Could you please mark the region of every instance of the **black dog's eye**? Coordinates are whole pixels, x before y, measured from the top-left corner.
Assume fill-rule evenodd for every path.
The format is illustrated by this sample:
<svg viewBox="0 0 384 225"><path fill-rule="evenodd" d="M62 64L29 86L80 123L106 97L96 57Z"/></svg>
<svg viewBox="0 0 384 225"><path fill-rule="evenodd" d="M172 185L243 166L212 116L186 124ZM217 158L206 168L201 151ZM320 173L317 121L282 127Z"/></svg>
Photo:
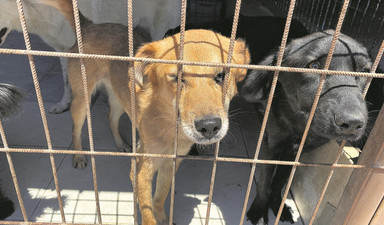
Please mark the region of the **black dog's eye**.
<svg viewBox="0 0 384 225"><path fill-rule="evenodd" d="M215 77L215 81L218 83L220 83L224 82L225 78L225 72L224 72L217 74L217 76Z"/></svg>
<svg viewBox="0 0 384 225"><path fill-rule="evenodd" d="M320 69L320 62L316 61L311 63L308 65L308 68L313 69Z"/></svg>

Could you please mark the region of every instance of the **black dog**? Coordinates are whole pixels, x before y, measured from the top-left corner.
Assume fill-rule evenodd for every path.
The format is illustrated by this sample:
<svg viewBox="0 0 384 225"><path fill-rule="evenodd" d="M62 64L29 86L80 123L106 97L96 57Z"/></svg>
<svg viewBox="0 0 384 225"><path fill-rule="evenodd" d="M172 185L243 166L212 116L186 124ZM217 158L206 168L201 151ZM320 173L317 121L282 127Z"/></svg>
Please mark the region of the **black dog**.
<svg viewBox="0 0 384 225"><path fill-rule="evenodd" d="M313 102L320 78L319 74L280 72L278 81L262 147L259 158L264 159L275 159L294 160ZM341 140L347 139L353 141L358 140L364 133L368 118L366 103L362 96L362 92L366 79L358 77L333 75L329 75L326 79L322 93L305 143L304 150L317 148L332 139ZM255 199L247 213L247 217L255 225L262 217L266 225L268 222L268 209L271 208L277 214L281 201L281 191L290 173L290 169L268 165L257 164L257 168L261 173L257 186L257 193ZM334 31L330 30L311 34L291 41L286 47L282 66L320 69L324 66ZM372 65L371 60L365 48L355 40L345 35L341 35L337 43L334 55L329 70L356 71L369 71ZM262 112L268 97L274 72L253 70L246 78L242 84L240 93L248 101L261 105L258 110ZM277 51L269 55L260 63L264 65L276 65ZM281 221L293 221L289 207L285 206L281 217Z"/></svg>
<svg viewBox="0 0 384 225"><path fill-rule="evenodd" d="M277 120L282 119L282 121L274 125L269 124L267 131L271 131L279 133L273 137L266 136L260 157L263 158L285 160L294 160L299 141L303 132L303 127L306 120L299 120L283 115L287 107L287 114L302 113L294 108L292 109L287 102L293 100L292 96L285 96L281 84L282 80L280 80L276 91L270 120ZM286 18L272 17L252 17L240 16L236 37L245 39L251 52L252 64L262 64L273 65L275 64L273 56L276 54L277 48L280 45L283 34ZM268 201L269 203L262 202L258 208L257 205L260 201L257 197L246 215L252 223L256 223L260 218L264 216L264 222L268 223L267 213L268 207L272 208L276 216L281 202L281 191L286 181L291 169L280 165L275 172L275 176L266 174L260 180L258 184L258 195L266 194L263 201ZM266 101L269 91L269 87L272 77L272 72L252 71L243 83L244 87L240 88L241 92L249 101L254 102L261 118L263 117ZM369 111L376 110L383 104L383 90L382 79L374 79L367 96L368 101L374 103L369 105ZM186 25L186 29L199 28L210 29L227 36L231 36L232 24L232 17L225 20L202 24ZM299 21L293 20L292 21L288 38L288 43L295 38L303 37L309 34L305 27ZM313 132L312 128L305 147L307 149L318 147L334 137L320 138L318 134ZM286 206L283 212L281 220L293 221L290 211ZM351 40L351 47L354 51L361 49L367 57L366 51L358 44ZM289 66L296 66L289 61L289 53L287 48L284 65ZM301 46L302 43L296 41L288 45L290 49ZM262 155L270 153L266 150L273 147L277 149L275 154L268 156ZM291 131L289 136L283 137L279 135L287 130ZM179 32L179 28L168 31L167 35L173 34ZM192 147L190 154L194 155L198 154L197 148ZM347 52L353 57L349 57L351 63L356 63L353 53ZM314 46L325 42L320 42L316 40L310 45ZM328 51L330 45L321 47L323 51ZM364 141L359 141L355 143L361 147L364 145ZM351 70L351 68L344 68L341 65L337 70ZM304 103L299 101L297 104L307 104L310 108L311 104L308 102ZM309 55L302 49L297 51ZM272 53L267 59L262 62L260 61ZM372 120L375 120L375 115L370 115ZM349 138L353 143L357 138ZM267 141L276 143L267 145ZM310 65L298 65L297 66L304 67ZM335 82L328 79L327 83ZM313 85L311 91L316 91ZM270 171L276 167L271 166ZM364 67L364 71L370 68ZM290 125L296 125L299 127L293 127ZM279 151L283 149L288 149L285 151ZM357 70L362 68L352 68ZM274 194L269 195L270 191ZM284 82L288 84L289 80ZM354 91L358 91L356 87Z"/></svg>
<svg viewBox="0 0 384 225"><path fill-rule="evenodd" d="M23 93L16 87L8 84L0 83L0 120L13 114L20 109L21 105L21 101L23 96ZM2 220L6 218L11 215L14 211L14 209L13 202L6 197L0 189L0 220Z"/></svg>

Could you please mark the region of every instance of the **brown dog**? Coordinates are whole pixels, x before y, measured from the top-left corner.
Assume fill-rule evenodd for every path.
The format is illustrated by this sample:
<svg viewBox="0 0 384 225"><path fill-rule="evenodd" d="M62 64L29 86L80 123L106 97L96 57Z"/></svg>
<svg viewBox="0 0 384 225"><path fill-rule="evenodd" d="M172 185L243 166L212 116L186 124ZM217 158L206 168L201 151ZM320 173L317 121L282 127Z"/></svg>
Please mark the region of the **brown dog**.
<svg viewBox="0 0 384 225"><path fill-rule="evenodd" d="M130 95L128 88L129 78L127 74L129 62L120 62L108 60L92 59L84 59L87 77L87 83L89 99L98 87L104 86L107 93L110 107L109 118L109 124L116 144L119 150L124 151L130 150L130 147L122 138L118 130L119 120L124 111L129 114L131 112L129 103ZM90 54L113 55L128 56L128 31L126 26L114 23L94 24L80 13L80 18L84 53ZM70 58L68 61L68 77L72 93L72 100L70 106L71 115L74 123L73 130L73 138L74 148L78 150L82 150L81 133L86 116L85 98L84 98L80 63L79 59ZM75 30L75 23L73 15L73 9L72 0L39 0L40 3L52 6L60 11L66 18ZM143 30L133 29L134 48L136 48L149 40ZM75 168L84 169L88 163L85 156L77 153L73 158L73 165ZM78 51L78 45L76 44L67 51L77 53Z"/></svg>
<svg viewBox="0 0 384 225"><path fill-rule="evenodd" d="M175 107L177 83L177 65L165 64L148 64L135 62L136 77L141 87L137 96L139 107L138 128L141 141L137 152L149 153L172 154L175 134L175 112L178 110L180 119L180 132L178 138L178 144L177 155L186 155L193 143L206 144L211 144L223 139L228 129L228 109L230 100L237 93L236 82L242 80L246 74L246 69L231 69L230 73L227 97L224 106L222 102L222 96L224 76L224 67L183 66L183 85L178 109ZM172 176L172 160L161 158L146 158L142 157L137 159L137 181L139 206L142 214L143 224L162 224L168 222L164 209L164 204L170 188ZM209 62L224 63L227 58L227 51L229 47L229 39L212 31L204 30L190 30L185 32L184 59L195 62ZM177 34L159 41L146 44L138 50L136 57L177 60L180 36ZM244 41L236 40L232 63L247 64L250 60L250 56ZM152 201L152 179L156 171L158 171L156 189L154 198ZM181 161L177 160L177 168Z"/></svg>
<svg viewBox="0 0 384 225"><path fill-rule="evenodd" d="M228 128L228 110L230 101L237 92L236 82L242 80L246 74L246 69L230 68L228 91L224 106L222 102L225 72L223 67L183 66L183 75L181 96L178 110L176 106L177 74L177 65L171 64L149 63L135 62L137 114L136 122L140 137L138 152L145 153L172 154L175 135L175 111L180 117L177 155L186 155L193 143L206 144L211 144L221 140L226 135ZM142 225L167 223L167 217L164 210L164 204L170 188L172 176L172 159L137 157L137 185L139 206L142 214ZM130 116L131 110L128 69L128 62L85 59L85 66L87 70L88 90L90 96L96 87L102 84L106 87L111 110L109 117L111 128L118 146L124 145L118 131L118 120L124 111ZM230 39L209 30L190 30L185 32L184 59L188 61L224 63L227 59L227 55ZM121 55L127 55L127 31L120 25L102 24L96 25L92 24L82 29L84 48L85 53ZM70 59L68 69L73 98L71 105L71 112L74 123L73 137L76 150L81 148L81 131L85 118L85 104L81 85L80 66L78 59ZM137 50L136 57L172 60L178 60L180 35L176 34L163 40L146 44ZM246 64L250 63L250 55L244 42L236 39L232 63ZM87 164L84 155L75 155L73 165L82 168ZM156 170L158 172L156 190L152 201L152 181ZM55 6L65 14L65 6L62 1ZM135 37L135 44L140 43L140 36ZM77 45L71 51L76 52ZM177 168L181 161L177 159Z"/></svg>

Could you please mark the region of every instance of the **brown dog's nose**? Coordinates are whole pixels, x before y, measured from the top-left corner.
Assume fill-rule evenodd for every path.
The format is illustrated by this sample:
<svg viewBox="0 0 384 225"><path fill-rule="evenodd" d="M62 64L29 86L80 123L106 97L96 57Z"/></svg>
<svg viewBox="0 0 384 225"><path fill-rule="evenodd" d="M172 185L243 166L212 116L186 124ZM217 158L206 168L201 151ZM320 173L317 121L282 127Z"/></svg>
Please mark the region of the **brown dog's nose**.
<svg viewBox="0 0 384 225"><path fill-rule="evenodd" d="M341 116L335 116L335 122L339 129L341 133L348 135L355 134L362 131L364 128L366 123L364 117L356 114L346 114L346 113Z"/></svg>
<svg viewBox="0 0 384 225"><path fill-rule="evenodd" d="M221 128L222 123L221 118L211 118L209 119L196 120L195 123L195 127L197 131L201 133L204 137L209 139L213 137L218 133Z"/></svg>

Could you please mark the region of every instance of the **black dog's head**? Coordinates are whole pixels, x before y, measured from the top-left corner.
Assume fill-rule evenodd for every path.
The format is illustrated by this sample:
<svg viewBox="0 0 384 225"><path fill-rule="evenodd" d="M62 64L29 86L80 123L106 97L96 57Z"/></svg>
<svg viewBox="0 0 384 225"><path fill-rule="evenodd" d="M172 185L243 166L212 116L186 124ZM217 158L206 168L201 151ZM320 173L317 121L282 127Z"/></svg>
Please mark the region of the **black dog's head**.
<svg viewBox="0 0 384 225"><path fill-rule="evenodd" d="M311 127L311 133L330 139L343 140L341 139L358 140L363 134L366 126L368 114L366 104L363 98L362 93L366 78L340 75L327 75ZM278 100L280 105L273 103L273 110L278 111L279 118L297 131L303 131L319 85L320 74L304 73L280 72L274 101ZM292 40L286 47L282 66L320 69L324 67L326 58L332 41L334 30L321 31L304 37ZM341 35L338 40L329 70L350 71L369 71L372 65L371 61L365 48L355 40L345 35ZM273 75L273 71L253 70L246 78L242 84L241 93L244 98L251 102L265 102L268 96ZM260 64L267 65L272 65L276 64L277 53L273 52Z"/></svg>

